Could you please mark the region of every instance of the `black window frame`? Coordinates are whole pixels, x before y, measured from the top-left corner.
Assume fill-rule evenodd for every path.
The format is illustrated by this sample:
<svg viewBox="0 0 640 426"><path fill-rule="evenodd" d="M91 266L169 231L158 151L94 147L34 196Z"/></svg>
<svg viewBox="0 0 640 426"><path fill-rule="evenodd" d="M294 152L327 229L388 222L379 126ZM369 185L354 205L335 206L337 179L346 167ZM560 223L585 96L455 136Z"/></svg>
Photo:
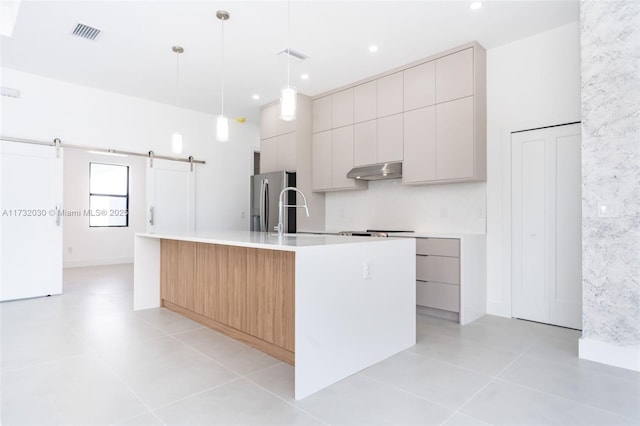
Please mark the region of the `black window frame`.
<svg viewBox="0 0 640 426"><path fill-rule="evenodd" d="M89 228L124 228L129 226L129 206L130 184L130 166L128 165L117 164L89 161L89 209L91 212L91 197L94 196L113 197L118 198L125 198L127 214L125 216L125 225L91 225L91 215L89 218ZM91 179L92 165L94 164L121 167L125 167L127 171L126 195L113 194L95 193L91 193Z"/></svg>

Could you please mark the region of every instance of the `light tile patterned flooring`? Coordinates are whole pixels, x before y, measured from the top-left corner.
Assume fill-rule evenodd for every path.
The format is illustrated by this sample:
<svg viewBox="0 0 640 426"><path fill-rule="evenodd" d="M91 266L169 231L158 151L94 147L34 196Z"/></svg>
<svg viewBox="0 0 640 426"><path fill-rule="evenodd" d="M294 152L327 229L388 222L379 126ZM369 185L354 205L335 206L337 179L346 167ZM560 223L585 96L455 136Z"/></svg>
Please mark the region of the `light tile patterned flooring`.
<svg viewBox="0 0 640 426"><path fill-rule="evenodd" d="M1 419L3 425L96 425L103 424L126 425L450 425L640 425L640 374L576 358L579 332L540 324L488 316L465 326L418 315L418 345L298 402L293 399L293 367L162 308L132 313L132 265L65 269L64 296L1 303Z"/></svg>

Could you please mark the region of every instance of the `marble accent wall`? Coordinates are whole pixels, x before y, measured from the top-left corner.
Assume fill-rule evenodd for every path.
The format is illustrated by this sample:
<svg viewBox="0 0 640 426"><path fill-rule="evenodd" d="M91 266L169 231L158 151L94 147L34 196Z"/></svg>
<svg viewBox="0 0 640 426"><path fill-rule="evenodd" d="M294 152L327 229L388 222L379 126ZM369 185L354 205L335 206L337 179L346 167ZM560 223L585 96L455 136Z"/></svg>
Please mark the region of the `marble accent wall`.
<svg viewBox="0 0 640 426"><path fill-rule="evenodd" d="M640 0L582 0L580 10L581 32L582 118L583 241L583 338L621 347L640 346ZM603 203L614 217L604 217L599 210Z"/></svg>

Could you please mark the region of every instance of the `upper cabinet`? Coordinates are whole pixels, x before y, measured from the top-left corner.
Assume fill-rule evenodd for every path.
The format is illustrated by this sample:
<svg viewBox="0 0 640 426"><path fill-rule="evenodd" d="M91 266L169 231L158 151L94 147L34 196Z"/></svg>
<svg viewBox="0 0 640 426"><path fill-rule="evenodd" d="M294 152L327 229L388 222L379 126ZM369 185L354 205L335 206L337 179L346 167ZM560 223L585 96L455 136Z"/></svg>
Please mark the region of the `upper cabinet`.
<svg viewBox="0 0 640 426"><path fill-rule="evenodd" d="M312 105L313 116L312 127L313 134L314 133L332 129L332 96L326 96L321 98L313 100Z"/></svg>
<svg viewBox="0 0 640 426"><path fill-rule="evenodd" d="M272 138L278 136L277 129L279 118L279 104L275 103L262 108L261 113L261 119L260 126L261 134L260 136L261 140Z"/></svg>
<svg viewBox="0 0 640 426"><path fill-rule="evenodd" d="M377 81L374 80L354 87L354 114L355 122L357 123L370 120L377 118Z"/></svg>
<svg viewBox="0 0 640 426"><path fill-rule="evenodd" d="M471 46L445 54L433 60L405 71L405 129L403 176L403 184L420 184L477 181L486 181L486 51L478 44L472 42ZM420 90L411 90L410 86Z"/></svg>
<svg viewBox="0 0 640 426"><path fill-rule="evenodd" d="M302 95L298 95L297 118L291 121L285 121L280 118L280 105L278 101L262 108L260 127L261 132L260 165L260 172L265 173L275 171L299 171L304 163L299 161L298 154L300 148L310 151L311 137L311 99ZM310 169L310 165L305 168Z"/></svg>
<svg viewBox="0 0 640 426"><path fill-rule="evenodd" d="M353 189L364 189L368 186L366 182L347 178L346 175L353 167L354 163L354 126L350 125L334 129L313 134L312 141L312 186L314 191L329 191Z"/></svg>
<svg viewBox="0 0 640 426"><path fill-rule="evenodd" d="M337 128L353 124L354 122L354 88L348 89L331 95L332 105L332 128Z"/></svg>
<svg viewBox="0 0 640 426"><path fill-rule="evenodd" d="M381 78L377 79L377 117L384 117L403 112L403 72L398 72Z"/></svg>
<svg viewBox="0 0 640 426"><path fill-rule="evenodd" d="M429 106L434 105L436 101L436 88L435 61L431 61L415 66L404 71L404 111L408 111Z"/></svg>
<svg viewBox="0 0 640 426"><path fill-rule="evenodd" d="M478 181L486 180L486 51L478 43L472 42L414 63L331 94L317 98L313 101L314 133L333 131L324 138L331 136L333 143L324 145L325 150L331 144L331 172L313 174L324 177L324 184L313 185L315 190L345 189L346 182L337 173L347 172L349 167L399 161L403 161L403 184L427 184ZM347 152L348 144L333 146L334 130L344 127L352 129L339 133L339 138L351 141L352 153ZM320 167L325 161L314 160L313 167ZM343 157L337 158L336 147Z"/></svg>
<svg viewBox="0 0 640 426"><path fill-rule="evenodd" d="M474 48L470 48L439 58L435 60L436 92L436 103L440 103L449 101L472 95L474 94Z"/></svg>

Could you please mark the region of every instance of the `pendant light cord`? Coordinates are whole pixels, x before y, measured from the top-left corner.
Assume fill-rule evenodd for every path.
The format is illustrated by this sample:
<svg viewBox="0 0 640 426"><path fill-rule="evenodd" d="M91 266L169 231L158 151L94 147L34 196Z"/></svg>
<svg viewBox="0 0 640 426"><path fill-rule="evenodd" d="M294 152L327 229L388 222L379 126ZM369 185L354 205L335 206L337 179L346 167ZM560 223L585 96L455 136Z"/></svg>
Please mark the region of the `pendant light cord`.
<svg viewBox="0 0 640 426"><path fill-rule="evenodd" d="M179 65L179 61L180 53L176 52L176 102L176 107L179 108L179 89L180 91L179 84L179 69L180 71Z"/></svg>
<svg viewBox="0 0 640 426"><path fill-rule="evenodd" d="M290 31L290 0L288 0L287 3L287 58L287 87L290 87L290 60L291 56Z"/></svg>
<svg viewBox="0 0 640 426"><path fill-rule="evenodd" d="M225 20L222 18L221 33L221 68L222 72L221 83L221 115L224 115L224 84L225 70L224 61L225 63L224 56L224 24Z"/></svg>

